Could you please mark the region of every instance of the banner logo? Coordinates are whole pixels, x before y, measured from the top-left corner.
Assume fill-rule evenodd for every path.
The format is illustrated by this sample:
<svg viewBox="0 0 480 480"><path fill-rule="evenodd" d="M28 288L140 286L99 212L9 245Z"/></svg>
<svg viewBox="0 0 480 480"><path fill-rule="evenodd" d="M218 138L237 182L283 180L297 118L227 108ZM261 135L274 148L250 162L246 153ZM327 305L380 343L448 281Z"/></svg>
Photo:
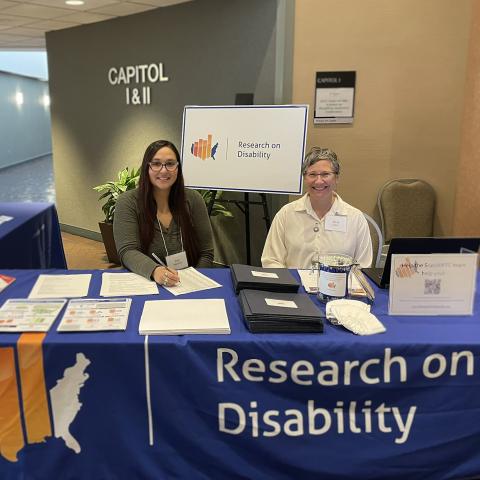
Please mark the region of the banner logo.
<svg viewBox="0 0 480 480"><path fill-rule="evenodd" d="M57 438L62 438L66 446L78 454L82 447L70 432L70 427L82 406L79 400L79 394L89 376L85 371L91 361L82 353L77 353L75 364L65 369L62 378L58 379L55 386L50 390L50 412L45 379L42 344L46 334L40 333L24 333L19 338L16 346L17 362L14 347L0 347L0 389L2 400L0 412L0 456L11 462L19 461L17 455L26 445L45 442L52 434L51 424L54 429L53 435ZM22 388L19 396L19 384Z"/></svg>
<svg viewBox="0 0 480 480"><path fill-rule="evenodd" d="M192 143L191 148L191 152L193 156L201 159L206 160L207 158L211 158L215 161L215 157L218 146L218 142L212 146L212 134L208 134L206 139L200 139Z"/></svg>

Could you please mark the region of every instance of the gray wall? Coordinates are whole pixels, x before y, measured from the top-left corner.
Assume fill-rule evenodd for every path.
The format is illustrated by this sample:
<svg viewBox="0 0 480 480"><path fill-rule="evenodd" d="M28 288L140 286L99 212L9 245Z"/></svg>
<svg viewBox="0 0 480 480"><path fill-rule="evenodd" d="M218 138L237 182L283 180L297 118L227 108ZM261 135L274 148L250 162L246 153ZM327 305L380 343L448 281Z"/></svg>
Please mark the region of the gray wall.
<svg viewBox="0 0 480 480"><path fill-rule="evenodd" d="M48 84L44 81L0 71L0 168L20 163L30 159L51 153L52 149L50 126L50 111L42 102L44 94L48 94ZM15 101L16 91L22 91L24 98L24 105L18 106Z"/></svg>
<svg viewBox="0 0 480 480"><path fill-rule="evenodd" d="M77 230L98 231L97 223L102 217L98 196L91 188L114 178L119 170L126 166L139 166L146 146L155 139L166 138L180 144L182 114L184 105L213 105L234 104L236 93L254 92L256 104L274 104L281 96L275 79L280 77L288 90L289 83L283 68L291 59L277 50L280 37L282 50L285 43L285 23L293 24L293 17L286 18L286 13L294 10L281 0L237 0L197 0L191 2L89 25L47 33L47 45L52 118L53 154L56 182L57 204L61 223ZM108 68L163 62L168 82L151 85L151 105L125 105L125 86L110 86L107 77ZM243 218L237 211L235 241L243 249ZM265 235L263 226L251 229L258 234L257 263ZM277 26L278 9L282 9L280 32Z"/></svg>

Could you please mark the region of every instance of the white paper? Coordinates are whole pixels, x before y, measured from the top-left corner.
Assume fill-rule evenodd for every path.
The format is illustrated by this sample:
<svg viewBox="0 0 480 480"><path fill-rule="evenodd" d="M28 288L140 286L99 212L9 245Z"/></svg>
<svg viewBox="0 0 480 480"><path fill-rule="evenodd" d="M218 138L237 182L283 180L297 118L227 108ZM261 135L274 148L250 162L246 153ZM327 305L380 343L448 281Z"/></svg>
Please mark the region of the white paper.
<svg viewBox="0 0 480 480"><path fill-rule="evenodd" d="M303 270L298 270L302 285L307 293L318 293L318 270L307 269Z"/></svg>
<svg viewBox="0 0 480 480"><path fill-rule="evenodd" d="M53 275L41 274L38 278L29 295L28 299L45 298L64 298L83 297L87 295L92 274Z"/></svg>
<svg viewBox="0 0 480 480"><path fill-rule="evenodd" d="M59 325L56 331L95 331L124 330L126 329L131 302L131 298L118 298L114 299L79 299L70 301Z"/></svg>
<svg viewBox="0 0 480 480"><path fill-rule="evenodd" d="M9 299L0 307L0 332L47 332L55 320L60 311L66 303L66 299L48 300Z"/></svg>
<svg viewBox="0 0 480 480"><path fill-rule="evenodd" d="M183 300L174 299L170 300L158 300L145 302L139 326L139 333L143 335L154 334L164 334L168 335L185 334L230 334L230 328L224 300L222 299L185 299Z"/></svg>
<svg viewBox="0 0 480 480"><path fill-rule="evenodd" d="M268 272L254 271L252 270L251 272L252 276L258 277L269 278L274 278L278 279L279 278L277 274L273 272Z"/></svg>
<svg viewBox="0 0 480 480"><path fill-rule="evenodd" d="M102 283L100 292L100 296L105 297L126 296L159 294L157 283L134 273L116 273L104 272L102 275Z"/></svg>
<svg viewBox="0 0 480 480"><path fill-rule="evenodd" d="M473 315L473 309L476 277L477 273L477 253L462 253L460 254L438 254L420 255L396 254L392 255L392 260L389 293L389 315Z"/></svg>
<svg viewBox="0 0 480 480"><path fill-rule="evenodd" d="M7 222L13 219L14 217L9 216L5 215L0 215L0 224Z"/></svg>
<svg viewBox="0 0 480 480"><path fill-rule="evenodd" d="M298 308L294 301L290 301L284 300L275 299L265 298L265 301L267 305L276 307L293 308Z"/></svg>
<svg viewBox="0 0 480 480"><path fill-rule="evenodd" d="M171 287L164 286L165 289L176 296L189 293L220 287L221 285L198 271L192 267L178 271L180 282L178 285Z"/></svg>

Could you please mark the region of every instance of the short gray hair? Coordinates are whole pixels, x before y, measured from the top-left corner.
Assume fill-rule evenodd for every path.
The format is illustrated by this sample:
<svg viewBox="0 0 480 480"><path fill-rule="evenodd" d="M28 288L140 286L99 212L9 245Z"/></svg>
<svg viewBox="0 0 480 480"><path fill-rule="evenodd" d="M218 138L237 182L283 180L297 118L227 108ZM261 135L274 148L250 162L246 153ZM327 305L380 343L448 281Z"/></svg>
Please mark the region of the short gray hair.
<svg viewBox="0 0 480 480"><path fill-rule="evenodd" d="M312 147L306 156L302 166L302 175L306 175L305 174L308 168L316 163L321 160L327 160L331 162L332 169L337 176L340 172L340 165L338 161L336 153L332 150L328 148Z"/></svg>

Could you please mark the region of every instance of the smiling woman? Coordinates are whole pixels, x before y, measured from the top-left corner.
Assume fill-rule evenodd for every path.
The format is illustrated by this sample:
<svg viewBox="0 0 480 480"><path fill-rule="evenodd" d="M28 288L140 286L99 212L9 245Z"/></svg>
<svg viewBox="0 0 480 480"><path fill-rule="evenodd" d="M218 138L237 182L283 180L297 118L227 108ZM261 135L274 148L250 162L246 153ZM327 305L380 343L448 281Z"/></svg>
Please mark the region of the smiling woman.
<svg viewBox="0 0 480 480"><path fill-rule="evenodd" d="M204 201L198 192L185 189L178 151L174 144L166 140L159 140L149 145L145 152L142 164L138 188L124 193L118 198L114 219L114 235L117 248L122 264L131 271L162 284L170 286L175 285L179 279L177 270L188 266L211 267L213 258L213 240L210 222Z"/></svg>
<svg viewBox="0 0 480 480"><path fill-rule="evenodd" d="M262 256L262 266L268 267L311 268L313 258L320 254L345 254L351 256L363 267L370 267L372 260L372 247L368 224L361 211L343 201L336 192L340 168L336 153L327 148L313 147L305 158L302 170L306 194L298 200L284 206L275 216L268 234Z"/></svg>

